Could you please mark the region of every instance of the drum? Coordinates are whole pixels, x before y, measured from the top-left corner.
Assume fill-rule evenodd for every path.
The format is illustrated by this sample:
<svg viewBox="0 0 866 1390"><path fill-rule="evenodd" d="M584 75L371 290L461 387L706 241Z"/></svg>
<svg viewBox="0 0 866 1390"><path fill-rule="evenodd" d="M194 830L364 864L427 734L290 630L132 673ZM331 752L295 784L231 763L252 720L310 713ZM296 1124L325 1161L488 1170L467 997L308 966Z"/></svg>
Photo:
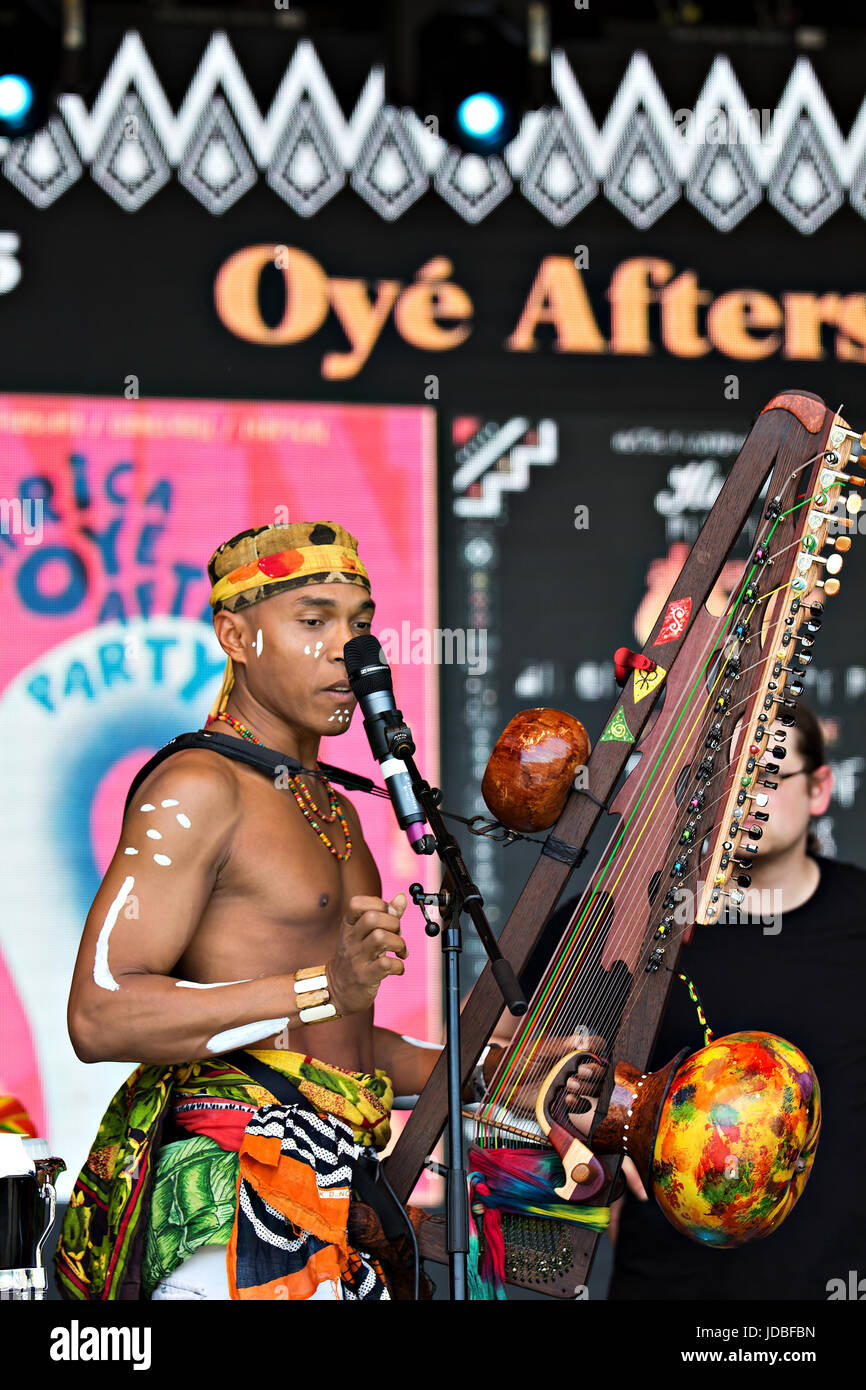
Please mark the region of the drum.
<svg viewBox="0 0 866 1390"><path fill-rule="evenodd" d="M55 1177L66 1168L61 1159L49 1155L49 1146L45 1140L0 1133L0 1301L44 1299L47 1288L47 1274L42 1261L43 1248L55 1221L56 1207Z"/></svg>

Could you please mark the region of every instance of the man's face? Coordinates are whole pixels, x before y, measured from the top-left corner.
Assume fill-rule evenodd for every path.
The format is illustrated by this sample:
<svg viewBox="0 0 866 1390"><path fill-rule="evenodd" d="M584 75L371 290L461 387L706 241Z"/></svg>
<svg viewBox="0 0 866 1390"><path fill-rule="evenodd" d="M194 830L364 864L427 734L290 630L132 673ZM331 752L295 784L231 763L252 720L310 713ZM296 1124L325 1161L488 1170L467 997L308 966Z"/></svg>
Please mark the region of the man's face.
<svg viewBox="0 0 866 1390"><path fill-rule="evenodd" d="M808 772L809 761L803 752L799 731L792 726L787 732L785 760L779 760L780 773L769 775L769 780L779 783L777 789L769 791L768 821L762 825L763 834L759 844L761 863L792 848L807 834L811 817L826 813L832 793L832 773L827 764ZM774 762L772 748L777 745L776 731L772 731L767 741L767 750L762 761Z"/></svg>
<svg viewBox="0 0 866 1390"><path fill-rule="evenodd" d="M349 583L304 585L284 592L233 615L243 633L244 662L248 689L259 703L286 722L323 736L337 735L347 728L357 702L349 689L343 658L344 645L352 638L369 633L375 607L367 590L359 584ZM328 688L341 685L343 691Z"/></svg>

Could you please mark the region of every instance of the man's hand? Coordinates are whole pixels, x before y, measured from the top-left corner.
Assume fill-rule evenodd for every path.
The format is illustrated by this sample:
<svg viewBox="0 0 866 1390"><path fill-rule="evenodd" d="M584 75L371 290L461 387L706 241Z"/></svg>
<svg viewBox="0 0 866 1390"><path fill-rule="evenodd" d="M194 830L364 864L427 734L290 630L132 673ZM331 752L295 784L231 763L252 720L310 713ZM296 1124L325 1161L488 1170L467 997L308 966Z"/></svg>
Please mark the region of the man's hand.
<svg viewBox="0 0 866 1390"><path fill-rule="evenodd" d="M516 1111L522 1111L534 1116L537 1094L546 1076L566 1055L577 1051L603 1054L606 1044L602 1036L575 1033L561 1037L551 1036L544 1039L532 1050L530 1063L524 1068L519 1065L515 1070L515 1080L506 1088L507 1096L500 1097L500 1103ZM568 1079L565 1085L566 1099L576 1101L593 1089L591 1083L600 1081L604 1070L596 1063L588 1060L580 1065L576 1075ZM491 1082L502 1058L501 1051L495 1055L491 1052L484 1064L485 1081Z"/></svg>
<svg viewBox="0 0 866 1390"><path fill-rule="evenodd" d="M345 1015L364 1011L372 1006L383 978L389 975L402 975L405 968L403 962L407 955L407 946L400 933L400 920L407 903L406 894L398 893L389 905L381 898L354 896L349 901L341 928L340 940L335 954L326 967L331 999L340 1015Z"/></svg>
<svg viewBox="0 0 866 1390"><path fill-rule="evenodd" d="M589 1098L583 1090L582 1097L588 1107L580 1112L569 1112L569 1120L573 1128L584 1137L588 1139L597 1105L597 1097ZM622 1173L628 1187L639 1200L647 1202L648 1196L634 1163L630 1157L625 1156L622 1165ZM574 1079L570 1078L565 1087L566 1099L577 1099L578 1087L572 1084ZM593 1069L601 1078L601 1070L592 1064ZM581 1066L580 1071L585 1071Z"/></svg>
<svg viewBox="0 0 866 1390"><path fill-rule="evenodd" d="M537 1066L544 1063L548 1072L568 1053L580 1051L603 1056L606 1049L606 1041L602 1036L582 1034L546 1038L533 1053L531 1075L518 1084L508 1101L509 1108L534 1113L536 1096L543 1077L539 1078ZM576 1132L588 1139L597 1105L597 1094L606 1068L588 1058L566 1082L563 1089L566 1103L581 1104L582 1109L568 1112L569 1123ZM648 1196L633 1160L627 1156L623 1158L622 1171L627 1186L640 1201L648 1201ZM484 1065L485 1080L490 1084L502 1060L503 1051L491 1051ZM620 1203L616 1202L614 1206L618 1211Z"/></svg>

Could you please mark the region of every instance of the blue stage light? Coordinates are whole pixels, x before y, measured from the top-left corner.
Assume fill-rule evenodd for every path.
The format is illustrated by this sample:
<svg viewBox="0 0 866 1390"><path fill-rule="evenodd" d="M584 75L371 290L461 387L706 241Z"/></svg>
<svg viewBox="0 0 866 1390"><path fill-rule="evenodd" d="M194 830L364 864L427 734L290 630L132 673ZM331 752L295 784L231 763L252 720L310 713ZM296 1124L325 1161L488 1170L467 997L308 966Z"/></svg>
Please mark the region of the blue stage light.
<svg viewBox="0 0 866 1390"><path fill-rule="evenodd" d="M495 146L500 141L507 118L507 110L501 99L489 92L477 92L464 99L459 105L456 118L459 129L471 140L481 145Z"/></svg>
<svg viewBox="0 0 866 1390"><path fill-rule="evenodd" d="M13 128L19 123L24 123L34 103L35 95L32 85L25 77L12 73L0 74L0 121Z"/></svg>

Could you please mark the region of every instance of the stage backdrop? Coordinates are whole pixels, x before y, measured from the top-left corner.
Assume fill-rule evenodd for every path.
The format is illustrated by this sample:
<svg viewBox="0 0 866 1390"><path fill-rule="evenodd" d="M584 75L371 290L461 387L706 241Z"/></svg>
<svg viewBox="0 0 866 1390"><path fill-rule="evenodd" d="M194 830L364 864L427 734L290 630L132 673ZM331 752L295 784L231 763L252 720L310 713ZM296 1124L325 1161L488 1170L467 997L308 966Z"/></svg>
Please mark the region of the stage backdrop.
<svg viewBox="0 0 866 1390"><path fill-rule="evenodd" d="M286 520L335 520L355 534L372 582L379 629L436 626L435 421L430 409L10 395L0 397L0 493L22 502L21 526L5 528L0 549L0 593L7 635L0 660L5 826L2 844L3 913L0 917L0 1076L74 1172L83 1161L108 1097L132 1067L127 1063L89 1067L76 1060L65 1029L66 996L84 919L116 844L128 782L153 751L180 732L202 727L226 664L210 621L206 561L219 542L248 526ZM439 1037L439 959L412 912L406 925L410 954L405 977L384 983L376 1006L380 1023L422 1037ZM388 802L354 793L388 898L432 867L412 853ZM433 668L391 652L401 706L416 736L419 762L435 779L438 759L437 695ZM346 733L322 741L321 758L338 766L378 775L358 714Z"/></svg>
<svg viewBox="0 0 866 1390"><path fill-rule="evenodd" d="M394 404L438 413L441 642L414 638L421 581L405 573L377 617L440 683L444 806L466 816L481 810L480 781L495 737L516 709L545 703L576 713L597 739L614 699L612 651L640 640L640 628L695 535L757 411L790 385L817 392L861 429L866 423L866 286L862 253L866 190L863 48L850 39L805 54L792 45L682 43L665 34L645 53L590 34L554 59L551 107L530 116L504 157L459 156L434 135L431 113L391 107L381 57L369 35L237 27L224 34L176 23L125 31L122 13L91 26L92 90L63 96L45 131L0 148L0 325L6 391L102 394L130 421L165 397L329 402L314 418L392 420ZM167 521L157 501L136 493L137 530L117 533L130 574L124 611L32 615L6 642L7 671L45 654L89 625L92 644L133 640L155 578L150 623L192 624L186 646L165 651L165 670L195 695L154 711L133 739L146 748L202 717L216 678L196 651L205 596L201 570L213 542L286 498L280 490L250 495L250 509L204 538L200 518L210 486L234 508L246 481L223 466L225 449L186 438L159 444L174 478L191 452L221 460L213 485L196 476L193 543L144 529ZM820 830L827 849L860 863L866 673L858 538L816 649L806 689L829 737L837 794ZM371 452L371 495L388 499L387 527L357 510L339 469L310 466L311 509L357 527L369 563L391 551L416 558L433 514L392 508L393 458L383 431ZM538 848L476 840L454 825L496 928L505 920ZM31 760L25 788L39 806L28 854L46 853L26 904L29 935L51 929L59 854L38 765ZM28 1000L44 994L41 1058L64 1057L69 956L40 955L35 979L17 982ZM108 656L107 678L92 657L47 687L60 704L54 714L27 695L28 718L61 719L64 701L83 709L122 690ZM67 520L95 583L114 589L109 523L129 505L113 501L89 538ZM77 517L75 436L63 425L64 518ZM21 610L14 577L29 555L19 536L0 537L4 582ZM7 792L7 844L22 842L20 780ZM300 457L298 443L257 436L258 458ZM53 586L61 594L85 582L59 560ZM398 694L418 728L436 707L410 705L399 670ZM87 1103L94 1115L108 1088L92 1068ZM463 981L481 965L480 951L467 932ZM421 455L399 454L407 485ZM80 925L86 891L63 917ZM7 721L17 758L33 757ZM308 441L303 459L334 459ZM345 416L342 402L382 407ZM85 761L101 766L95 731ZM19 446L8 501L24 467ZM111 486L125 496L130 477L120 473Z"/></svg>

